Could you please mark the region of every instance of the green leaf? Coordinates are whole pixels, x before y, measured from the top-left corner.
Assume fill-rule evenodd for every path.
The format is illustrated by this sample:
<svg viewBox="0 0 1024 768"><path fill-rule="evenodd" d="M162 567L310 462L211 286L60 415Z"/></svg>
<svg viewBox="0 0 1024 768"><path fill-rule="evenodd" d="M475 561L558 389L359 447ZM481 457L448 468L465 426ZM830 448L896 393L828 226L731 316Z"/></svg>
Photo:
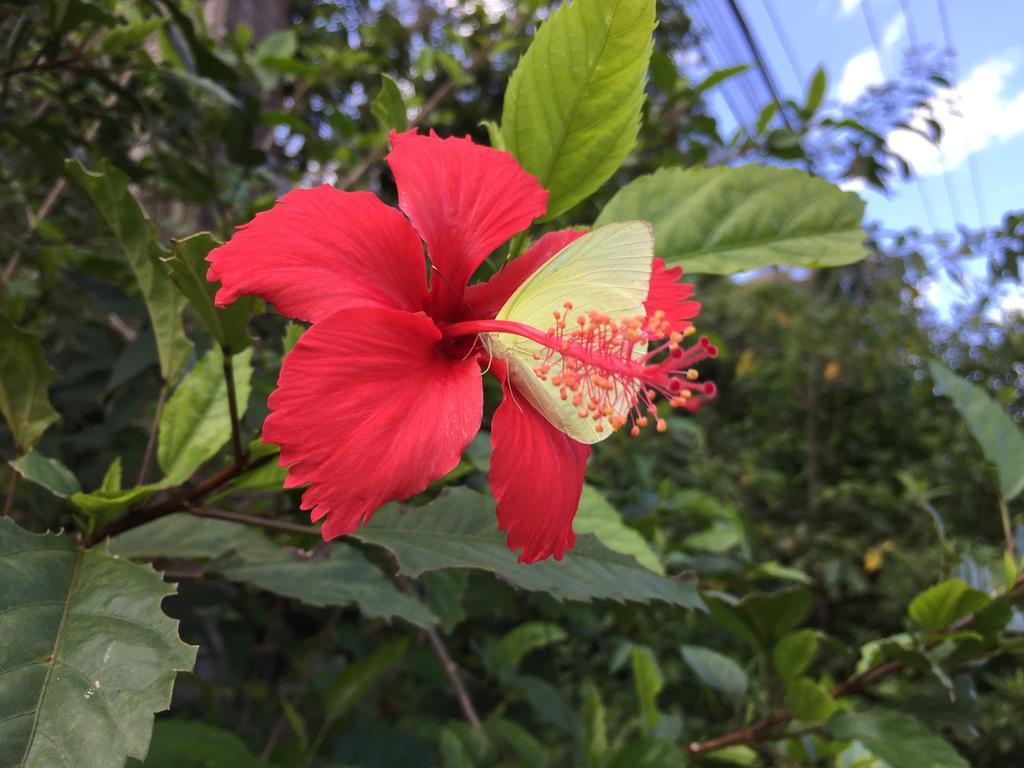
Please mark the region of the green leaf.
<svg viewBox="0 0 1024 768"><path fill-rule="evenodd" d="M485 724L486 731L494 741L505 744L518 756L522 759L522 765L534 768L545 768L550 762L549 750L533 735L519 724L502 717L490 716Z"/></svg>
<svg viewBox="0 0 1024 768"><path fill-rule="evenodd" d="M546 218L553 218L589 196L611 177L634 147L640 125L647 68L653 46L652 35L655 24L654 0L580 0L563 5L543 24L511 76L503 103L502 130L507 149L550 191Z"/></svg>
<svg viewBox="0 0 1024 768"><path fill-rule="evenodd" d="M540 621L532 621L523 624L515 628L502 637L495 647L495 656L501 662L512 667L517 667L525 656L533 651L565 641L568 637L567 632L555 623Z"/></svg>
<svg viewBox="0 0 1024 768"><path fill-rule="evenodd" d="M341 670L331 681L326 692L324 716L326 723L333 723L349 712L364 699L375 684L400 663L407 649L408 639L403 638L381 646L373 653L350 664Z"/></svg>
<svg viewBox="0 0 1024 768"><path fill-rule="evenodd" d="M48 427L60 418L50 403L48 391L53 374L44 357L41 340L36 336L18 329L0 314L0 409L10 429L19 453L27 453L36 443Z"/></svg>
<svg viewBox="0 0 1024 768"><path fill-rule="evenodd" d="M293 348L306 329L306 326L290 320L286 325L283 337L283 351L286 355Z"/></svg>
<svg viewBox="0 0 1024 768"><path fill-rule="evenodd" d="M155 725L149 755L143 763L129 760L129 766L140 766L144 768L252 768L263 765L249 749L243 740L230 731L201 722L182 720L158 720Z"/></svg>
<svg viewBox="0 0 1024 768"><path fill-rule="evenodd" d="M849 264L865 258L864 233L860 226L865 204L854 193L841 191L835 185L793 169L749 165L732 168L728 167L682 169L666 168L638 178L620 190L603 210L594 225L637 219L649 220L655 228L655 254L670 264L681 264L687 273L729 274L753 268L777 265L827 267Z"/></svg>
<svg viewBox="0 0 1024 768"><path fill-rule="evenodd" d="M106 768L123 764L127 756L143 759L148 751L154 712L168 708L176 672L191 670L197 650L179 641L177 623L160 612L162 599L175 591L151 568L115 558L102 549L79 550L64 536L31 534L17 527L10 519L0 517L0 637L6 638L0 656L0 764L37 768L74 764L75 768Z"/></svg>
<svg viewBox="0 0 1024 768"><path fill-rule="evenodd" d="M425 600L430 609L439 619L443 630L448 634L468 616L463 604L463 599L468 586L468 573L464 571L434 571L423 574L418 581L423 591Z"/></svg>
<svg viewBox="0 0 1024 768"><path fill-rule="evenodd" d="M159 464L170 484L178 484L189 478L196 469L215 455L231 438L231 422L224 366L225 358L219 346L213 346L183 379L167 403L160 420L157 456ZM251 364L252 348L231 357L238 408L239 419L245 413L249 397L252 369Z"/></svg>
<svg viewBox="0 0 1024 768"><path fill-rule="evenodd" d="M499 150L507 150L501 128L496 122L489 120L484 120L479 123L484 127L488 133L489 143L492 148Z"/></svg>
<svg viewBox="0 0 1024 768"><path fill-rule="evenodd" d="M423 507L413 508L393 504L380 509L369 524L353 532L352 537L385 547L396 555L403 573L413 576L432 570L455 568L474 568L492 572L521 589L546 592L560 599L582 600L603 599L644 602L659 600L686 608L699 608L701 604L693 582L660 576L642 567L632 558L611 551L591 536L580 536L574 549L566 554L562 561L548 560L529 565L519 564L496 525L493 500L464 487L447 489L433 502Z"/></svg>
<svg viewBox="0 0 1024 768"><path fill-rule="evenodd" d="M214 304L214 297L220 285L206 279L208 265L205 260L208 253L221 244L209 232L202 232L184 239L172 241L172 255L163 259L170 270L171 278L199 316L203 324L213 335L221 347L233 354L238 353L250 346L251 342L247 327L249 318L258 310L260 300L250 297L240 298L224 309L217 309Z"/></svg>
<svg viewBox="0 0 1024 768"><path fill-rule="evenodd" d="M783 681L798 677L806 670L813 660L818 648L819 640L816 632L811 629L804 629L788 633L781 637L772 650L772 661L776 672Z"/></svg>
<svg viewBox="0 0 1024 768"><path fill-rule="evenodd" d="M985 593L971 588L962 579L954 578L935 585L920 593L913 599L908 608L909 617L927 631L936 632L945 628L955 621L985 606L992 599Z"/></svg>
<svg viewBox="0 0 1024 768"><path fill-rule="evenodd" d="M401 618L417 626L429 627L437 620L422 603L398 590L392 582L355 547L340 542L319 548L312 553L276 545L255 527L178 512L118 535L110 541L110 550L119 556L140 559L191 559L208 560L206 571L317 607L357 605L367 618Z"/></svg>
<svg viewBox="0 0 1024 768"><path fill-rule="evenodd" d="M113 27L104 34L99 46L101 52L114 55L121 54L141 44L170 20L168 17L156 17Z"/></svg>
<svg viewBox="0 0 1024 768"><path fill-rule="evenodd" d="M255 50L255 56L257 60L270 59L285 59L293 57L296 53L298 44L296 31L292 29L284 29L273 32L262 39Z"/></svg>
<svg viewBox="0 0 1024 768"><path fill-rule="evenodd" d="M733 699L742 698L746 693L749 683L746 673L734 660L709 648L691 645L681 645L680 650L682 658L698 677L701 682Z"/></svg>
<svg viewBox="0 0 1024 768"><path fill-rule="evenodd" d="M810 609L811 595L808 589L801 585L768 593L762 592L750 593L739 601L724 595L705 595L704 600L713 618L724 627L757 648L770 649L779 638L797 627L803 621Z"/></svg>
<svg viewBox="0 0 1024 768"><path fill-rule="evenodd" d="M371 110L385 134L391 130L404 131L408 129L408 123L407 108L403 97L395 81L387 75L381 74L381 88L377 96L371 104Z"/></svg>
<svg viewBox="0 0 1024 768"><path fill-rule="evenodd" d="M174 286L161 259L162 254L154 239L157 232L140 205L128 189L128 178L123 172L102 160L98 173L86 171L78 161L70 160L66 163L67 172L88 194L118 241L135 276L153 326L162 376L167 383L174 382L190 355L191 345L184 332L181 317L184 300Z"/></svg>
<svg viewBox="0 0 1024 768"><path fill-rule="evenodd" d="M986 458L996 465L1000 482L1000 491L1006 501L1013 500L1024 488L1024 432L1014 422L1005 409L994 401L983 388L965 381L936 361L929 361L929 369L936 384L949 397L979 443Z"/></svg>
<svg viewBox="0 0 1024 768"><path fill-rule="evenodd" d="M714 71L709 75L699 84L694 87L695 94L699 95L732 78L747 71L751 67L747 64L741 64Z"/></svg>
<svg viewBox="0 0 1024 768"><path fill-rule="evenodd" d="M813 723L822 722L830 717L836 710L838 705L829 694L824 691L820 685L809 677L799 677L786 683L786 704L795 719Z"/></svg>
<svg viewBox="0 0 1024 768"><path fill-rule="evenodd" d="M11 466L25 479L45 488L58 497L65 498L80 492L81 488L77 479L69 469L59 461L43 456L34 450L17 459L9 462Z"/></svg>
<svg viewBox="0 0 1024 768"><path fill-rule="evenodd" d="M821 105L827 88L827 78L824 68L819 67L814 74L808 90L806 102L804 109L805 113L809 116L813 115L817 112Z"/></svg>
<svg viewBox="0 0 1024 768"><path fill-rule="evenodd" d="M636 693L644 723L648 731L656 727L660 716L657 705L657 698L664 685L664 679L655 658L649 649L635 645L631 652L631 661Z"/></svg>
<svg viewBox="0 0 1024 768"><path fill-rule="evenodd" d="M665 574L664 566L647 542L639 532L625 524L620 513L614 508L600 492L588 485L584 485L577 513L573 521L574 531L578 534L593 534L603 545L612 550L627 555L632 555L641 565L659 574Z"/></svg>
<svg viewBox="0 0 1024 768"><path fill-rule="evenodd" d="M581 729L580 734L581 744L586 760L587 768L603 768L607 757L608 747L608 741L605 709L598 690L593 684L588 683L584 691L584 701L581 718Z"/></svg>
<svg viewBox="0 0 1024 768"><path fill-rule="evenodd" d="M828 721L825 726L831 735L838 739L859 741L877 757L895 768L969 768L969 764L943 739L929 730L917 720L902 712L878 708L869 711L841 713Z"/></svg>

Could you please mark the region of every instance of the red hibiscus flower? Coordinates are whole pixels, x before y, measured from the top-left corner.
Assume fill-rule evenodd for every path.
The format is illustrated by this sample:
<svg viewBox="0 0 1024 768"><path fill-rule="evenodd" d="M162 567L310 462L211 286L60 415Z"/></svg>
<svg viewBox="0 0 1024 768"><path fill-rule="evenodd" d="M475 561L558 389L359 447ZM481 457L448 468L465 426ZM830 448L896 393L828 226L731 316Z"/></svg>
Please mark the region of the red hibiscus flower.
<svg viewBox="0 0 1024 768"><path fill-rule="evenodd" d="M215 301L221 307L244 295L259 295L287 316L313 324L285 358L263 431L263 441L280 446L287 487L307 485L301 504L321 524L324 540L350 532L388 501L408 498L453 469L480 426L483 406L481 368L501 378L505 397L492 418L490 484L497 503L498 524L524 563L562 554L575 543L572 527L591 443L628 424L634 433L651 419L664 429L655 396L691 410L714 389L696 381L691 364L715 351L705 338L689 349L681 346L700 305L688 300L693 289L655 258L649 227L635 223L606 235L567 231L549 233L486 282L466 285L488 254L545 212L548 193L507 154L459 138L443 139L410 132L392 135L388 161L396 182L401 213L367 192L342 192L326 186L290 192L209 255L209 280L222 282ZM632 287L643 286L638 313L622 318L620 307L586 306L572 298L574 283L519 290L576 253L590 253L601 236L609 249L628 234L633 269L623 273ZM547 328L502 315L515 296L533 308L550 295ZM428 289L423 243L430 261Z"/></svg>

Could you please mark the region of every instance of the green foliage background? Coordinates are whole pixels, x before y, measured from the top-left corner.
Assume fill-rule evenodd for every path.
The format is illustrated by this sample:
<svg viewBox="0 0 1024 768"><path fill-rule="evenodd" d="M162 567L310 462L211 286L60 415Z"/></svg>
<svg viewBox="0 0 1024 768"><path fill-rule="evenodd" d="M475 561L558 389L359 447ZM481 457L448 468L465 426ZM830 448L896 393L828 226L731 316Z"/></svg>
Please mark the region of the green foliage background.
<svg viewBox="0 0 1024 768"><path fill-rule="evenodd" d="M1021 315L992 315L1002 285L1019 280L1024 218L1008 211L1002 227L943 236L862 228L862 203L833 184L853 177L883 188L905 169L883 137L944 81L941 62L919 81L885 84L845 111L823 102L825 72L746 131L724 136L704 99L736 70L692 82L674 64L699 43L683 2L577 0L566 8L525 0L498 13L476 3L350 2L204 0L0 2L0 447L8 475L0 534L0 766L473 766L962 766L1014 766L1024 748L1021 593L1024 337ZM426 507L407 517L393 504L352 537L323 546L258 435L282 356L303 330L250 300L214 310L202 260L208 250L289 188L324 182L396 199L384 162L388 131L415 125L509 149L553 191L549 220L529 232L638 217L654 222L659 254L696 277L701 326L722 352L701 371L719 386L719 398L694 417L672 417L667 434L608 440L595 449L577 525L581 543L563 562L520 567L496 530L486 482L489 439L483 433L455 471L408 504ZM938 318L920 293L939 269L957 275L965 258L987 258L990 280L948 318ZM483 277L527 244L518 237L481 269Z"/></svg>

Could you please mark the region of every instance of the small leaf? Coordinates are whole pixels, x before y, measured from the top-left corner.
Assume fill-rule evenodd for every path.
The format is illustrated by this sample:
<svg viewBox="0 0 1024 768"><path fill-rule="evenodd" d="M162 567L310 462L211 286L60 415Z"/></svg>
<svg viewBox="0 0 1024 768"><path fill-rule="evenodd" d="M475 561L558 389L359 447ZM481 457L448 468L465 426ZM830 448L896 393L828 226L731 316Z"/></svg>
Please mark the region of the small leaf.
<svg viewBox="0 0 1024 768"><path fill-rule="evenodd" d="M507 633L496 645L495 654L498 660L512 667L517 667L525 656L531 652L548 646L563 642L568 638L568 634L559 626L550 622L538 621L524 623Z"/></svg>
<svg viewBox="0 0 1024 768"><path fill-rule="evenodd" d="M171 271L171 278L187 299L205 326L213 335L221 347L233 354L241 352L252 344L247 328L249 317L257 311L260 304L259 300L251 297L240 298L224 309L217 309L214 304L214 297L220 285L206 280L208 264L205 260L208 253L221 244L207 232L202 232L181 240L172 240L172 255L163 259Z"/></svg>
<svg viewBox="0 0 1024 768"><path fill-rule="evenodd" d="M748 677L742 668L732 659L711 649L692 645L682 645L680 649L681 657L703 683L733 699L738 699L745 695L749 684Z"/></svg>
<svg viewBox="0 0 1024 768"><path fill-rule="evenodd" d="M916 596L907 608L909 617L927 631L932 632L940 631L959 619L981 608L991 600L986 593L971 588L963 580L954 578L935 585Z"/></svg>
<svg viewBox="0 0 1024 768"><path fill-rule="evenodd" d="M10 429L19 453L28 453L48 427L60 418L50 403L48 391L53 374L44 357L40 338L14 327L4 316L0 315L0 409Z"/></svg>
<svg viewBox="0 0 1024 768"><path fill-rule="evenodd" d="M795 632L791 632L781 637L774 647L772 653L773 664L777 674L784 680L795 678L802 674L812 662L817 651L819 642L817 634L813 629L804 629Z"/></svg>
<svg viewBox="0 0 1024 768"><path fill-rule="evenodd" d="M488 134L489 142L490 146L497 150L507 150L500 126L496 122L488 120L483 120L480 124L485 128Z"/></svg>
<svg viewBox="0 0 1024 768"><path fill-rule="evenodd" d="M751 67L747 64L741 64L714 71L705 78L702 82L695 86L694 90L697 95L701 94L734 77L747 71Z"/></svg>
<svg viewBox="0 0 1024 768"><path fill-rule="evenodd" d="M191 670L197 649L180 642L176 623L161 612L161 601L175 590L151 568L115 558L101 548L77 550L66 536L29 534L7 518L0 518L0 638L18 638L18 643L5 642L0 659L0 713L0 764L29 768L50 768L56 765L95 768L123 765L127 756L143 759L148 751L154 713L168 708L176 672Z"/></svg>
<svg viewBox="0 0 1024 768"><path fill-rule="evenodd" d="M985 390L958 377L938 362L930 361L929 369L936 384L949 397L979 443L986 458L997 466L1001 493L1006 502L1012 500L1024 489L1024 432L1014 422L1005 409L994 401Z"/></svg>
<svg viewBox="0 0 1024 768"><path fill-rule="evenodd" d="M607 181L634 147L641 119L647 68L653 46L652 37L655 24L654 0L584 0L563 5L543 23L512 75L505 93L502 116L502 132L507 148L550 193L546 218L553 218L589 196Z"/></svg>
<svg viewBox="0 0 1024 768"><path fill-rule="evenodd" d="M631 652L631 660L636 692L642 716L648 731L656 727L660 716L657 705L657 698L664 685L664 678L653 655L649 649L635 645Z"/></svg>
<svg viewBox="0 0 1024 768"><path fill-rule="evenodd" d="M57 460L45 457L34 450L17 459L9 462L11 466L25 479L45 488L58 497L66 498L81 491L80 484L72 472L63 464Z"/></svg>
<svg viewBox="0 0 1024 768"><path fill-rule="evenodd" d="M577 513L573 521L574 531L578 534L591 533L605 546L614 551L633 556L642 565L650 570L663 575L666 571L660 560L640 533L626 524L619 513L599 491L588 485L584 485Z"/></svg>
<svg viewBox="0 0 1024 768"><path fill-rule="evenodd" d="M104 35L99 46L101 52L112 55L118 55L137 47L169 21L168 17L157 17L112 27Z"/></svg>
<svg viewBox="0 0 1024 768"><path fill-rule="evenodd" d="M826 723L825 728L834 738L859 741L874 755L894 768L969 768L969 764L942 738L929 730L919 721L904 713L885 709L878 708L867 711L842 713L834 717Z"/></svg>
<svg viewBox="0 0 1024 768"><path fill-rule="evenodd" d="M352 536L368 543L386 547L396 555L403 573L414 577L428 571L452 568L475 568L492 572L522 589L547 592L560 599L584 600L601 599L644 602L659 600L687 608L699 608L701 604L693 582L660 576L639 565L635 559L610 551L591 536L580 536L575 546L561 561L549 560L529 565L519 564L495 525L494 501L463 486L446 490L430 504L413 509L392 503L377 511L369 524L353 532Z"/></svg>
<svg viewBox="0 0 1024 768"><path fill-rule="evenodd" d="M197 469L216 454L231 438L231 423L223 354L219 346L213 346L183 379L167 403L160 420L157 456L159 464L171 484L183 483ZM236 392L239 419L245 413L250 393L252 348L232 357L233 374Z"/></svg>
<svg viewBox="0 0 1024 768"><path fill-rule="evenodd" d="M581 744L586 760L587 768L603 768L607 757L608 747L608 741L605 709L598 689L592 684L588 683L584 691L584 701L581 719L581 729L580 734Z"/></svg>
<svg viewBox="0 0 1024 768"><path fill-rule="evenodd" d="M827 78L824 68L820 67L814 72L808 91L804 111L808 116L812 116L817 112L821 105L827 89Z"/></svg>
<svg viewBox="0 0 1024 768"><path fill-rule="evenodd" d="M761 592L750 593L739 601L724 595L705 595L705 602L715 620L725 628L751 644L754 648L771 648L779 638L796 628L803 621L810 609L811 601L810 591L801 585L769 593Z"/></svg>
<svg viewBox="0 0 1024 768"><path fill-rule="evenodd" d="M129 191L127 175L103 160L97 173L87 171L77 161L69 160L66 165L67 172L88 194L118 241L134 274L149 314L155 336L162 377L169 383L175 380L189 357L191 345L184 333L181 317L184 299L175 288L161 260L162 253L155 242L155 229L138 202Z"/></svg>
<svg viewBox="0 0 1024 768"><path fill-rule="evenodd" d="M371 104L371 110L382 130L386 133L393 129L400 132L408 130L408 118L406 104L396 82L389 75L381 74L381 89Z"/></svg>
<svg viewBox="0 0 1024 768"><path fill-rule="evenodd" d="M284 29L273 32L262 39L255 50L255 56L257 60L270 59L285 59L293 57L296 53L298 43L295 29Z"/></svg>
<svg viewBox="0 0 1024 768"><path fill-rule="evenodd" d="M158 720L155 725L148 757L142 764L131 760L128 765L143 768L255 768L262 764L240 737L229 731L200 721L176 720Z"/></svg>
<svg viewBox="0 0 1024 768"><path fill-rule="evenodd" d="M365 698L374 685L401 662L408 644L408 639L404 638L384 645L368 656L353 662L340 671L330 683L326 692L324 716L326 723L333 723L349 712Z"/></svg>
<svg viewBox="0 0 1024 768"><path fill-rule="evenodd" d="M600 214L595 225L638 219L650 220L655 230L655 254L671 264L681 264L687 273L730 274L752 268L779 265L814 267L832 267L860 261L867 255L861 223L865 204L853 193L840 191L836 186L797 170L750 165L734 167L680 169L668 168L638 178L618 191Z"/></svg>
<svg viewBox="0 0 1024 768"><path fill-rule="evenodd" d="M801 677L788 681L786 685L786 704L794 718L813 723L822 722L830 717L836 711L837 705L830 695L824 691L818 683L808 677Z"/></svg>

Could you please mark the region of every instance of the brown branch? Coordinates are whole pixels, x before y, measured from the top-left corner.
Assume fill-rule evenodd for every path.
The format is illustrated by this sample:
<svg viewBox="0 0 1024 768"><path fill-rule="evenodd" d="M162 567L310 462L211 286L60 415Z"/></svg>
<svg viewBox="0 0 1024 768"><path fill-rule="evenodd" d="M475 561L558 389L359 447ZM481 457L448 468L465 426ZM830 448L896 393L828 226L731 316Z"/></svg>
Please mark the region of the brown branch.
<svg viewBox="0 0 1024 768"><path fill-rule="evenodd" d="M155 413L150 428L146 446L136 483L136 485L140 485L144 484L149 473L157 441L157 436L162 414L167 398L169 389L169 385L165 383L161 389L156 406Z"/></svg>
<svg viewBox="0 0 1024 768"><path fill-rule="evenodd" d="M231 512L212 508L194 506L189 504L185 506L185 510L198 517L218 519L236 523L300 534L316 536L321 536L321 530L315 526L302 524L255 515Z"/></svg>
<svg viewBox="0 0 1024 768"><path fill-rule="evenodd" d="M65 68L69 65L77 61L81 58L81 52L68 57L40 63L36 61L27 64L7 68L0 73L0 77L7 78L14 75L40 71L45 71Z"/></svg>
<svg viewBox="0 0 1024 768"><path fill-rule="evenodd" d="M762 740L771 736L775 729L790 722L794 718L789 712L777 712L751 725L702 742L691 742L687 748L688 755L697 755L723 749L730 746L741 744L755 746ZM834 689L831 695L835 700L860 692L874 685L880 681L904 669L904 662L896 660L890 660L858 676L852 676ZM977 617L979 612L975 612L964 617L948 626L936 634L940 636L947 635L969 627ZM1010 589L1003 593L1012 602L1024 598L1024 575ZM928 646L933 647L937 643L933 643Z"/></svg>
<svg viewBox="0 0 1024 768"><path fill-rule="evenodd" d="M263 465L276 458L277 454L271 454L243 464L233 464L191 487L183 490L162 502L152 506L129 511L125 515L94 531L85 541L86 546L93 546L98 542L175 512L184 511L206 496L245 472Z"/></svg>

